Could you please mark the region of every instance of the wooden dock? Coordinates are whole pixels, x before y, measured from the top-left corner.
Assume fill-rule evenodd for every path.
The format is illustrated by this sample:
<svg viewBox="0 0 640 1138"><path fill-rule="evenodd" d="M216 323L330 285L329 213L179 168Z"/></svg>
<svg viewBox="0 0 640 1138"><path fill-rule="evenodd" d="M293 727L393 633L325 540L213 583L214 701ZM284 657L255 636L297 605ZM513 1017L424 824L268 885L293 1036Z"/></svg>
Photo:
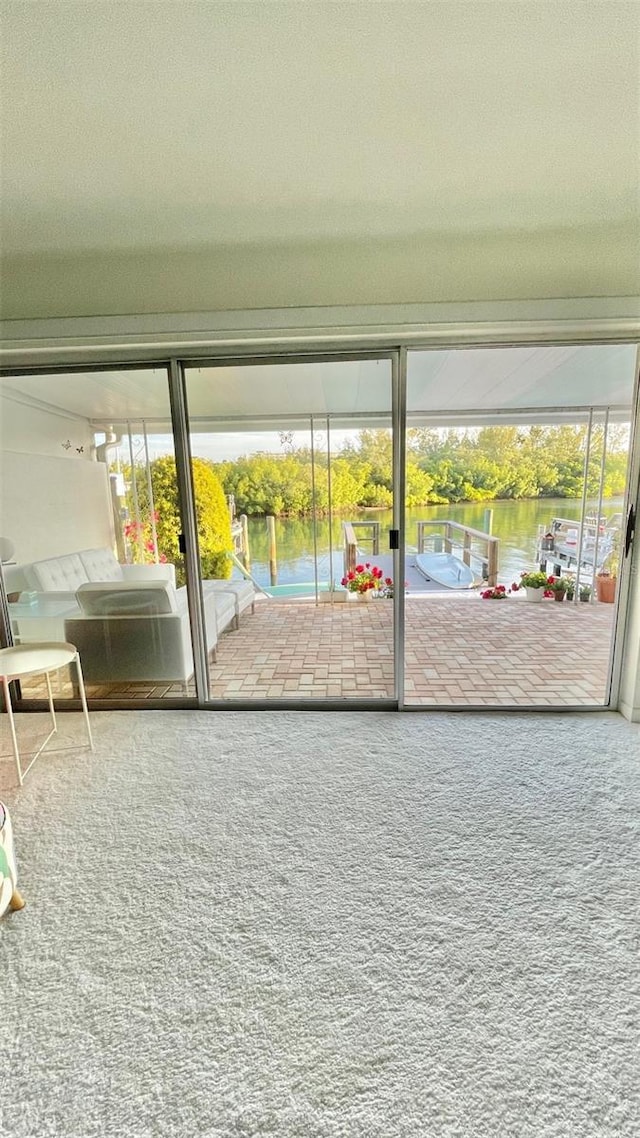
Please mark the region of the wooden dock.
<svg viewBox="0 0 640 1138"><path fill-rule="evenodd" d="M407 571L405 575L409 588L413 591L431 591L428 586L433 582L427 582L412 562L412 554L423 553L426 549L453 554L473 570L479 584L486 582L490 587L498 583L499 539L490 534L448 519L444 520L426 520L417 522L416 548L407 548L406 559ZM364 560L373 558L388 576L392 574L392 559L390 554L380 553L380 521L343 521L343 564L345 576Z"/></svg>

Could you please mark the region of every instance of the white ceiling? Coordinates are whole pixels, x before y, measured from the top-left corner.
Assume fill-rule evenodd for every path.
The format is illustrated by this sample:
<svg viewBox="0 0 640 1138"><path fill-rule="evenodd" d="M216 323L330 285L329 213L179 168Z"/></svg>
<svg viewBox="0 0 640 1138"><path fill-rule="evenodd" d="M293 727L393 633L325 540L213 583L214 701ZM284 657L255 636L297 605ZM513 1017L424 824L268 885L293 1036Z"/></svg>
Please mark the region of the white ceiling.
<svg viewBox="0 0 640 1138"><path fill-rule="evenodd" d="M486 413L595 406L625 408L624 418L630 416L637 355L635 345L600 345L585 347L567 346L410 352L408 356L408 413L426 416L447 412L447 422L463 421L465 412ZM185 373L189 411L193 432L249 429L261 423L274 429L283 429L312 414L321 417L331 414L334 427L357 426L357 417L391 420L391 361L375 360L246 365L233 367L189 367ZM166 371L153 369L12 377L0 381L0 391L100 423L122 423L129 419L137 430L143 418L153 430L167 429L171 419Z"/></svg>
<svg viewBox="0 0 640 1138"><path fill-rule="evenodd" d="M2 249L5 254L222 245L348 237L392 237L432 231L478 231L627 223L639 208L639 63L640 5L634 0L490 0L307 1L273 0L1 0L4 21L2 99Z"/></svg>

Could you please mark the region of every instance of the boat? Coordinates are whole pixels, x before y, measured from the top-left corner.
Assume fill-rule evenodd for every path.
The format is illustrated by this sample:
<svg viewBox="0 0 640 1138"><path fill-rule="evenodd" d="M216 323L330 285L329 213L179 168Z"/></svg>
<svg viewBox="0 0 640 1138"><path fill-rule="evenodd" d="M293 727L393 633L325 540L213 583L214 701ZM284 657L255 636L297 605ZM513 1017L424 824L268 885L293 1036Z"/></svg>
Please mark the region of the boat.
<svg viewBox="0 0 640 1138"><path fill-rule="evenodd" d="M604 562L609 556L619 538L622 516L618 514L609 519L603 517L585 516L584 526L580 521L556 517L552 519L548 527L538 526L536 560L544 570L560 576L566 571L575 571L579 557L581 576L583 569L593 573L595 563L596 571L602 568Z"/></svg>
<svg viewBox="0 0 640 1138"><path fill-rule="evenodd" d="M457 557L449 553L435 552L424 552L415 556L415 566L426 579L451 589L468 589L473 587L475 583L474 575L470 567Z"/></svg>

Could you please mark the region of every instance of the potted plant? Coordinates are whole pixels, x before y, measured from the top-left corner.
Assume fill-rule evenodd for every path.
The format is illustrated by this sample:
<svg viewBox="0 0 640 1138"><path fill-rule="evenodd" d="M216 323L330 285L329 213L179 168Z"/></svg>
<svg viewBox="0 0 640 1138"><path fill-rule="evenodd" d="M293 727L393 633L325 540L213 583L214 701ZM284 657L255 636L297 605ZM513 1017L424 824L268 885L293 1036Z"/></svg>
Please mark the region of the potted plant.
<svg viewBox="0 0 640 1138"><path fill-rule="evenodd" d="M566 600L569 602L574 600L575 594L575 582L573 578L565 578L566 584Z"/></svg>
<svg viewBox="0 0 640 1138"><path fill-rule="evenodd" d="M592 593L592 589L590 585L586 584L580 586L579 591L579 597L580 601L585 603L589 601L591 597Z"/></svg>
<svg viewBox="0 0 640 1138"><path fill-rule="evenodd" d="M367 601L384 589L383 571L378 567L369 563L356 565L355 570L351 570L342 578L341 583L350 594L355 594L356 599Z"/></svg>
<svg viewBox="0 0 640 1138"><path fill-rule="evenodd" d="M555 602L562 602L568 590L568 586L573 584L569 579L562 577L548 579L548 588L553 594Z"/></svg>
<svg viewBox="0 0 640 1138"><path fill-rule="evenodd" d="M511 587L511 591L518 591L520 587L524 587L526 591L526 600L535 603L542 601L545 592L549 587L549 579L546 573L540 570L535 571L525 571L520 574L520 583L514 583Z"/></svg>
<svg viewBox="0 0 640 1138"><path fill-rule="evenodd" d="M595 579L596 593L599 602L609 603L613 603L615 600L617 581L619 566L619 553L615 546L604 560L601 568L598 572Z"/></svg>

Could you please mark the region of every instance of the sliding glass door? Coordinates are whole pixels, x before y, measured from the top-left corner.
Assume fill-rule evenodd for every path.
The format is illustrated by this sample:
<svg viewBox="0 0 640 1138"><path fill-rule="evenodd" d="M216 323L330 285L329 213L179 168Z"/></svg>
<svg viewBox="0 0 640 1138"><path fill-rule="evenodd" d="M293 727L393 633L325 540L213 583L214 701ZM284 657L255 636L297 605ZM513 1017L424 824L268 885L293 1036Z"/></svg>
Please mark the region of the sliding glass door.
<svg viewBox="0 0 640 1138"><path fill-rule="evenodd" d="M118 704L195 697L191 631L179 537L182 528L166 367L147 368L8 376L0 379L2 545L0 549L10 631L14 643L69 640L79 649L89 698ZM47 696L43 677L34 677L21 683L22 699L39 699ZM72 676L57 685L57 701L76 697Z"/></svg>
<svg viewBox="0 0 640 1138"><path fill-rule="evenodd" d="M393 526L392 360L388 355L362 358L274 359L229 365L206 362L185 367L191 461L208 666L210 700L307 701L394 700L394 560L389 548L389 531Z"/></svg>
<svg viewBox="0 0 640 1138"><path fill-rule="evenodd" d="M615 345L407 351L406 424L399 446L403 385L399 352L195 361L182 365L8 376L0 379L2 438L2 518L0 550L9 628L15 642L68 639L80 648L89 698L118 706L184 700L205 704L362 704L417 707L604 707L609 703L618 606L624 580L629 464L637 347ZM45 689L32 680L22 685L22 698L43 698ZM56 693L64 701L76 696L71 677Z"/></svg>
<svg viewBox="0 0 640 1138"><path fill-rule="evenodd" d="M405 703L425 707L606 707L610 693L612 647L624 554L625 504L636 359L635 345L608 345L408 352L405 519L407 546L405 640Z"/></svg>

